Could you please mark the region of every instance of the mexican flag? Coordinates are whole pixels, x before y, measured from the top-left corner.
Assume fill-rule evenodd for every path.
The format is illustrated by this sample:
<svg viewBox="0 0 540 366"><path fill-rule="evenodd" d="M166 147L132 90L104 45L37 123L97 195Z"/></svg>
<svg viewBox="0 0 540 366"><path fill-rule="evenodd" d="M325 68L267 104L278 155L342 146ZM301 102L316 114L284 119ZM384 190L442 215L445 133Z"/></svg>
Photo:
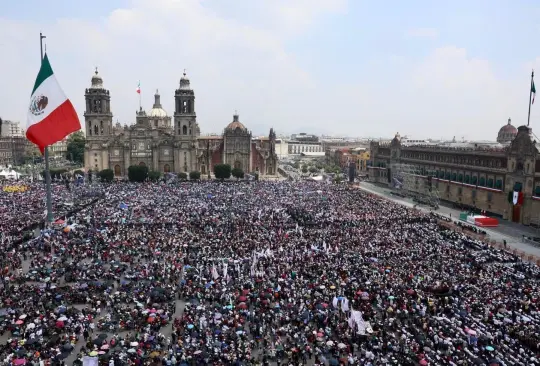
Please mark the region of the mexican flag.
<svg viewBox="0 0 540 366"><path fill-rule="evenodd" d="M535 97L536 91L534 80L532 77L531 82L531 88L532 100L532 104L534 104Z"/></svg>
<svg viewBox="0 0 540 366"><path fill-rule="evenodd" d="M138 94L142 94L141 93L140 81L138 81L138 83L136 91Z"/></svg>
<svg viewBox="0 0 540 366"><path fill-rule="evenodd" d="M515 191L513 192L512 203L515 205L522 205L523 203L523 193L520 191Z"/></svg>
<svg viewBox="0 0 540 366"><path fill-rule="evenodd" d="M64 139L69 134L81 129L81 125L75 109L60 87L53 72L46 54L42 61L40 69L33 88L27 118L27 124L26 137L32 142L37 145L42 153L46 147Z"/></svg>

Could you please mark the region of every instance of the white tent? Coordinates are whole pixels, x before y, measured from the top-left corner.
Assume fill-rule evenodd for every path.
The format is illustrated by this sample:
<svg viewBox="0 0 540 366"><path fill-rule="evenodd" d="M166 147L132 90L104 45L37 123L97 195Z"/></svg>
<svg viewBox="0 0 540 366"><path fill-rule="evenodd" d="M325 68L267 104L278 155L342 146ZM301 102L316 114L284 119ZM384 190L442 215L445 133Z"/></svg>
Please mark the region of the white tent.
<svg viewBox="0 0 540 366"><path fill-rule="evenodd" d="M20 178L20 174L17 172L13 170L2 170L0 173L0 177L6 179L18 179Z"/></svg>

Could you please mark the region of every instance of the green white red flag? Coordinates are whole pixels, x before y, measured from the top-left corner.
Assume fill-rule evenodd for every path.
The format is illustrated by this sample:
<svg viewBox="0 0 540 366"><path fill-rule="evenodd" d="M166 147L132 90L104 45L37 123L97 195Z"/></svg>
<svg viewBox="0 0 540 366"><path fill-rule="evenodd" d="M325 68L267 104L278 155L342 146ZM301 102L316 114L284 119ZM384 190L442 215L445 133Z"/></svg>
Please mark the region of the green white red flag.
<svg viewBox="0 0 540 366"><path fill-rule="evenodd" d="M27 124L26 137L32 142L37 145L43 154L45 147L60 141L70 134L81 129L81 125L76 112L71 102L66 96L57 81L46 54L42 61L41 65L32 93L27 118Z"/></svg>

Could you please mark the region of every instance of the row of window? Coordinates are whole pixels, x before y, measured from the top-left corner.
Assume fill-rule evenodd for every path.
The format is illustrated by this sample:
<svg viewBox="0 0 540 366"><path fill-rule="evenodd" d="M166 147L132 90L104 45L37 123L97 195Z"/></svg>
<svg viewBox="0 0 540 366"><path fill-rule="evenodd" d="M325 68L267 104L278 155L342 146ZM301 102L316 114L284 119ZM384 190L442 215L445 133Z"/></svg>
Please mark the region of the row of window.
<svg viewBox="0 0 540 366"><path fill-rule="evenodd" d="M501 179L494 180L493 178L486 178L482 176L479 177L474 175L465 174L459 173L455 173L440 171L433 171L429 172L425 171L423 175L431 175L435 177L439 178L467 184L476 185L483 187L493 188L501 190L503 189L503 180Z"/></svg>
<svg viewBox="0 0 540 366"><path fill-rule="evenodd" d="M288 149L290 154L291 153L295 153L312 152L322 152L322 150L321 146L300 145L289 145Z"/></svg>
<svg viewBox="0 0 540 366"><path fill-rule="evenodd" d="M472 157L452 155L446 155L423 153L402 152L401 155L402 158L409 158L421 160L435 161L440 162L456 164L469 165L481 166L488 167L501 168L505 167L506 163L503 159L483 159L476 157Z"/></svg>

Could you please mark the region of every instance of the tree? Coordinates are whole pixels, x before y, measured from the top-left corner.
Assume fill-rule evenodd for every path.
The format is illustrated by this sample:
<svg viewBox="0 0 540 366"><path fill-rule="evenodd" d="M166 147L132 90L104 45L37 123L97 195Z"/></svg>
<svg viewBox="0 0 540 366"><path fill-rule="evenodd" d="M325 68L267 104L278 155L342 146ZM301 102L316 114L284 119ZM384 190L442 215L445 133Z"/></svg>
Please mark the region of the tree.
<svg viewBox="0 0 540 366"><path fill-rule="evenodd" d="M73 162L78 163L84 164L84 151L86 140L83 132L80 130L68 136L67 143L67 153L66 159Z"/></svg>
<svg viewBox="0 0 540 366"><path fill-rule="evenodd" d="M181 173L178 173L178 179L182 180L186 180L188 176L187 173L183 172L179 172Z"/></svg>
<svg viewBox="0 0 540 366"><path fill-rule="evenodd" d="M158 171L151 171L148 173L148 177L151 181L155 182L159 180L161 176L161 173Z"/></svg>
<svg viewBox="0 0 540 366"><path fill-rule="evenodd" d="M128 179L133 182L144 182L148 176L148 168L145 166L138 165L128 166Z"/></svg>
<svg viewBox="0 0 540 366"><path fill-rule="evenodd" d="M257 181L259 180L259 172L255 171L250 174L254 176L254 180Z"/></svg>
<svg viewBox="0 0 540 366"><path fill-rule="evenodd" d="M242 169L238 168L234 168L231 172L231 173L235 178L239 179L243 179L244 177L244 173Z"/></svg>
<svg viewBox="0 0 540 366"><path fill-rule="evenodd" d="M199 180L201 176L201 173L198 171L193 171L189 173L189 179L192 180Z"/></svg>
<svg viewBox="0 0 540 366"><path fill-rule="evenodd" d="M309 168L309 172L312 173L317 173L318 171L318 169L317 168L312 166L312 167Z"/></svg>
<svg viewBox="0 0 540 366"><path fill-rule="evenodd" d="M216 178L221 179L221 180L230 178L231 174L231 166L228 164L218 164L214 166L214 174Z"/></svg>
<svg viewBox="0 0 540 366"><path fill-rule="evenodd" d="M102 170L97 174L99 178L100 178L102 182L112 182L114 178L114 173L112 169L106 169Z"/></svg>
<svg viewBox="0 0 540 366"><path fill-rule="evenodd" d="M305 164L303 167L302 165L302 173L306 174L308 172L308 168Z"/></svg>
<svg viewBox="0 0 540 366"><path fill-rule="evenodd" d="M88 182L91 183L92 181L92 173L93 173L91 169L89 169L87 173L88 175Z"/></svg>
<svg viewBox="0 0 540 366"><path fill-rule="evenodd" d="M50 169L49 171L51 179L59 179L68 174L69 174L67 169L63 168L58 168L60 169ZM45 178L45 170L44 170L40 173L43 178Z"/></svg>
<svg viewBox="0 0 540 366"><path fill-rule="evenodd" d="M78 169L73 172L74 176L81 175L79 176L83 176L85 175L84 171L83 171L79 169Z"/></svg>

